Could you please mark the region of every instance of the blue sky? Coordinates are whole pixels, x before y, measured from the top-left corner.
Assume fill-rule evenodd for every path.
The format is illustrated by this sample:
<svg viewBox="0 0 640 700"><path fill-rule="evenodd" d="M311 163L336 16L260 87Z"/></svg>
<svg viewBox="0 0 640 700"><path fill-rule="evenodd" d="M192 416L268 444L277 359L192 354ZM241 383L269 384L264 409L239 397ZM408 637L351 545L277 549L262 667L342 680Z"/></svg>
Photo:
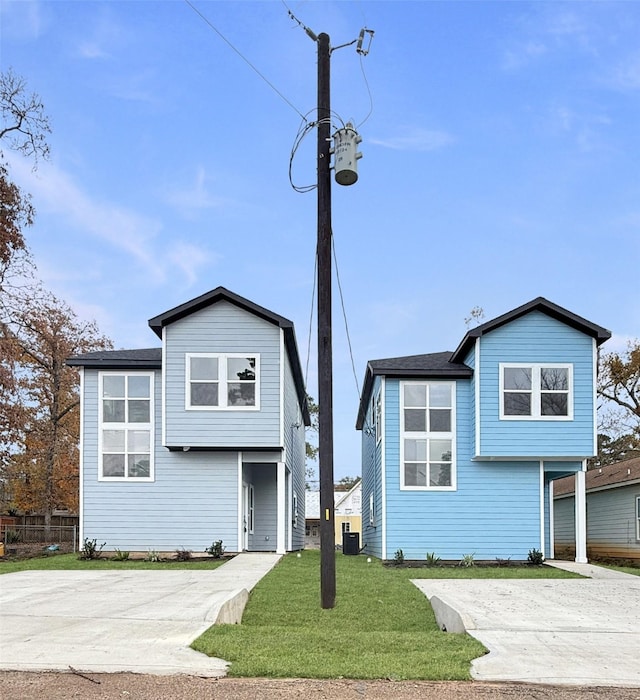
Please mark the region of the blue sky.
<svg viewBox="0 0 640 700"><path fill-rule="evenodd" d="M338 122L354 121L362 137L358 184L350 187L333 186L333 231L358 383L369 359L455 349L466 331L465 320L474 306L483 307L486 321L540 295L613 331L614 337L604 348L623 350L627 339L640 337L640 2L342 2L296 1L232 2L191 0L228 43L183 0L99 2L0 0L1 69L13 68L43 100L52 124L51 159L33 173L28 162L13 159L12 175L33 197L38 217L27 238L46 286L72 305L81 318L95 319L117 347L152 347L157 341L146 320L220 284L294 321L304 365L307 357L316 241L316 193L300 194L289 185L289 159L302 120L316 105L316 45L287 14L287 7L312 31L329 33L333 47L352 41L364 26L376 31L369 55L360 58L353 46L332 52L332 106ZM335 478L359 473L360 435L354 429L358 399L337 285L334 289ZM296 186L315 182L315 136L305 137L292 163ZM309 393L316 395L316 356L313 333L308 375Z"/></svg>

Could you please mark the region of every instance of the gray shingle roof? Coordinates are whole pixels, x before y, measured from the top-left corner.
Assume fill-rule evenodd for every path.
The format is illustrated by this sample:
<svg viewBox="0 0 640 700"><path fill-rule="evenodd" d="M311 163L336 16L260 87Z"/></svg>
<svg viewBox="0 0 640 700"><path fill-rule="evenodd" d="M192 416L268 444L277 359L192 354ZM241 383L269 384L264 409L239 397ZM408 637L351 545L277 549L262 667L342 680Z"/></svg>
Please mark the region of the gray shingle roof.
<svg viewBox="0 0 640 700"><path fill-rule="evenodd" d="M375 376L386 376L410 378L437 379L446 379L469 378L473 375L473 370L463 363L451 361L452 354L450 351L434 353L372 360L368 362L365 377L356 426L358 430L363 428Z"/></svg>
<svg viewBox="0 0 640 700"><path fill-rule="evenodd" d="M147 348L145 349L125 349L105 351L97 351L81 354L67 359L66 364L73 366L82 366L101 369L118 369L125 368L148 369L161 369L162 348Z"/></svg>

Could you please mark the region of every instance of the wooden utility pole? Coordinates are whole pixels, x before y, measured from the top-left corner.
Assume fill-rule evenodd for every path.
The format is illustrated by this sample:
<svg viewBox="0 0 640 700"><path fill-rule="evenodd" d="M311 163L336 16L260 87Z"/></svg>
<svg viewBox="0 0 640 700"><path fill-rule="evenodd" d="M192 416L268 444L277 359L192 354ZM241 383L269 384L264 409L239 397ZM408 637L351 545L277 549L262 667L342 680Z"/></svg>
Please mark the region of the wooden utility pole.
<svg viewBox="0 0 640 700"><path fill-rule="evenodd" d="M336 586L335 569L333 431L332 333L332 269L331 184L330 161L331 147L330 80L330 38L325 32L317 36L318 54L318 134L317 157L318 228L317 234L318 304L318 390L320 503L321 587L321 606L325 609L335 607Z"/></svg>

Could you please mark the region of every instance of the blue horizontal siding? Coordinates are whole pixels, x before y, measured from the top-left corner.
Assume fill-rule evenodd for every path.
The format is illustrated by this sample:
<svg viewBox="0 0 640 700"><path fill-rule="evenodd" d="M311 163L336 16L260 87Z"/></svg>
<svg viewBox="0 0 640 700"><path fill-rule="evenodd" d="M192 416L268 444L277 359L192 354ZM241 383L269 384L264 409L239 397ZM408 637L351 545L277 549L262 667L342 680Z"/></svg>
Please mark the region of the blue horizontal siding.
<svg viewBox="0 0 640 700"><path fill-rule="evenodd" d="M487 457L538 457L591 456L594 452L594 407L593 384L594 371L592 338L540 312L531 313L495 330L482 337L480 343L480 361L481 455ZM499 364L506 362L537 363L568 363L573 365L573 419L556 421L544 420L500 420Z"/></svg>

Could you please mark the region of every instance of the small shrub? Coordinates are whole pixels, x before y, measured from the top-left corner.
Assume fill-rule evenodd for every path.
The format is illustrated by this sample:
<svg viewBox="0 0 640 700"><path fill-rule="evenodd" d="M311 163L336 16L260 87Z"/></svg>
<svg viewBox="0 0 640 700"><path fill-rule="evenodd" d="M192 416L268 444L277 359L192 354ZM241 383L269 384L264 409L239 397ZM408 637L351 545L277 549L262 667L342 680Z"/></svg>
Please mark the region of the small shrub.
<svg viewBox="0 0 640 700"><path fill-rule="evenodd" d="M184 548L180 548L176 550L176 560L181 561L187 561L191 560L192 556L192 551Z"/></svg>
<svg viewBox="0 0 640 700"><path fill-rule="evenodd" d="M221 558L225 551L222 540L214 541L210 547L204 550L208 554L214 558L214 559Z"/></svg>
<svg viewBox="0 0 640 700"><path fill-rule="evenodd" d="M469 554L465 554L462 558L458 565L468 568L475 566L474 553Z"/></svg>
<svg viewBox="0 0 640 700"><path fill-rule="evenodd" d="M441 558L434 553L436 552L431 552L426 554L426 566L430 567L434 566L438 566L441 560Z"/></svg>
<svg viewBox="0 0 640 700"><path fill-rule="evenodd" d="M148 550L147 554L145 557L145 561L150 562L160 562L163 560L162 559L159 553L155 550Z"/></svg>
<svg viewBox="0 0 640 700"><path fill-rule="evenodd" d="M528 556L528 560L530 564L538 566L542 565L544 562L544 557L541 551L536 548L529 550Z"/></svg>
<svg viewBox="0 0 640 700"><path fill-rule="evenodd" d="M395 553L394 558L394 562L398 565L399 565L403 564L405 559L404 554L402 549L398 549Z"/></svg>
<svg viewBox="0 0 640 700"><path fill-rule="evenodd" d="M511 558L509 557L505 559L503 558L496 557L496 563L498 567L506 567L511 565Z"/></svg>
<svg viewBox="0 0 640 700"><path fill-rule="evenodd" d="M114 560L119 561L124 561L128 560L130 556L130 552L128 551L123 551L117 548L116 547L114 556Z"/></svg>
<svg viewBox="0 0 640 700"><path fill-rule="evenodd" d="M19 542L21 538L21 534L18 530L8 529L5 532L5 543L8 545L15 544Z"/></svg>
<svg viewBox="0 0 640 700"><path fill-rule="evenodd" d="M98 546L96 539L91 540L85 537L82 548L80 550L78 559L83 560L90 560L99 559L101 556L102 550L106 544L105 542Z"/></svg>

